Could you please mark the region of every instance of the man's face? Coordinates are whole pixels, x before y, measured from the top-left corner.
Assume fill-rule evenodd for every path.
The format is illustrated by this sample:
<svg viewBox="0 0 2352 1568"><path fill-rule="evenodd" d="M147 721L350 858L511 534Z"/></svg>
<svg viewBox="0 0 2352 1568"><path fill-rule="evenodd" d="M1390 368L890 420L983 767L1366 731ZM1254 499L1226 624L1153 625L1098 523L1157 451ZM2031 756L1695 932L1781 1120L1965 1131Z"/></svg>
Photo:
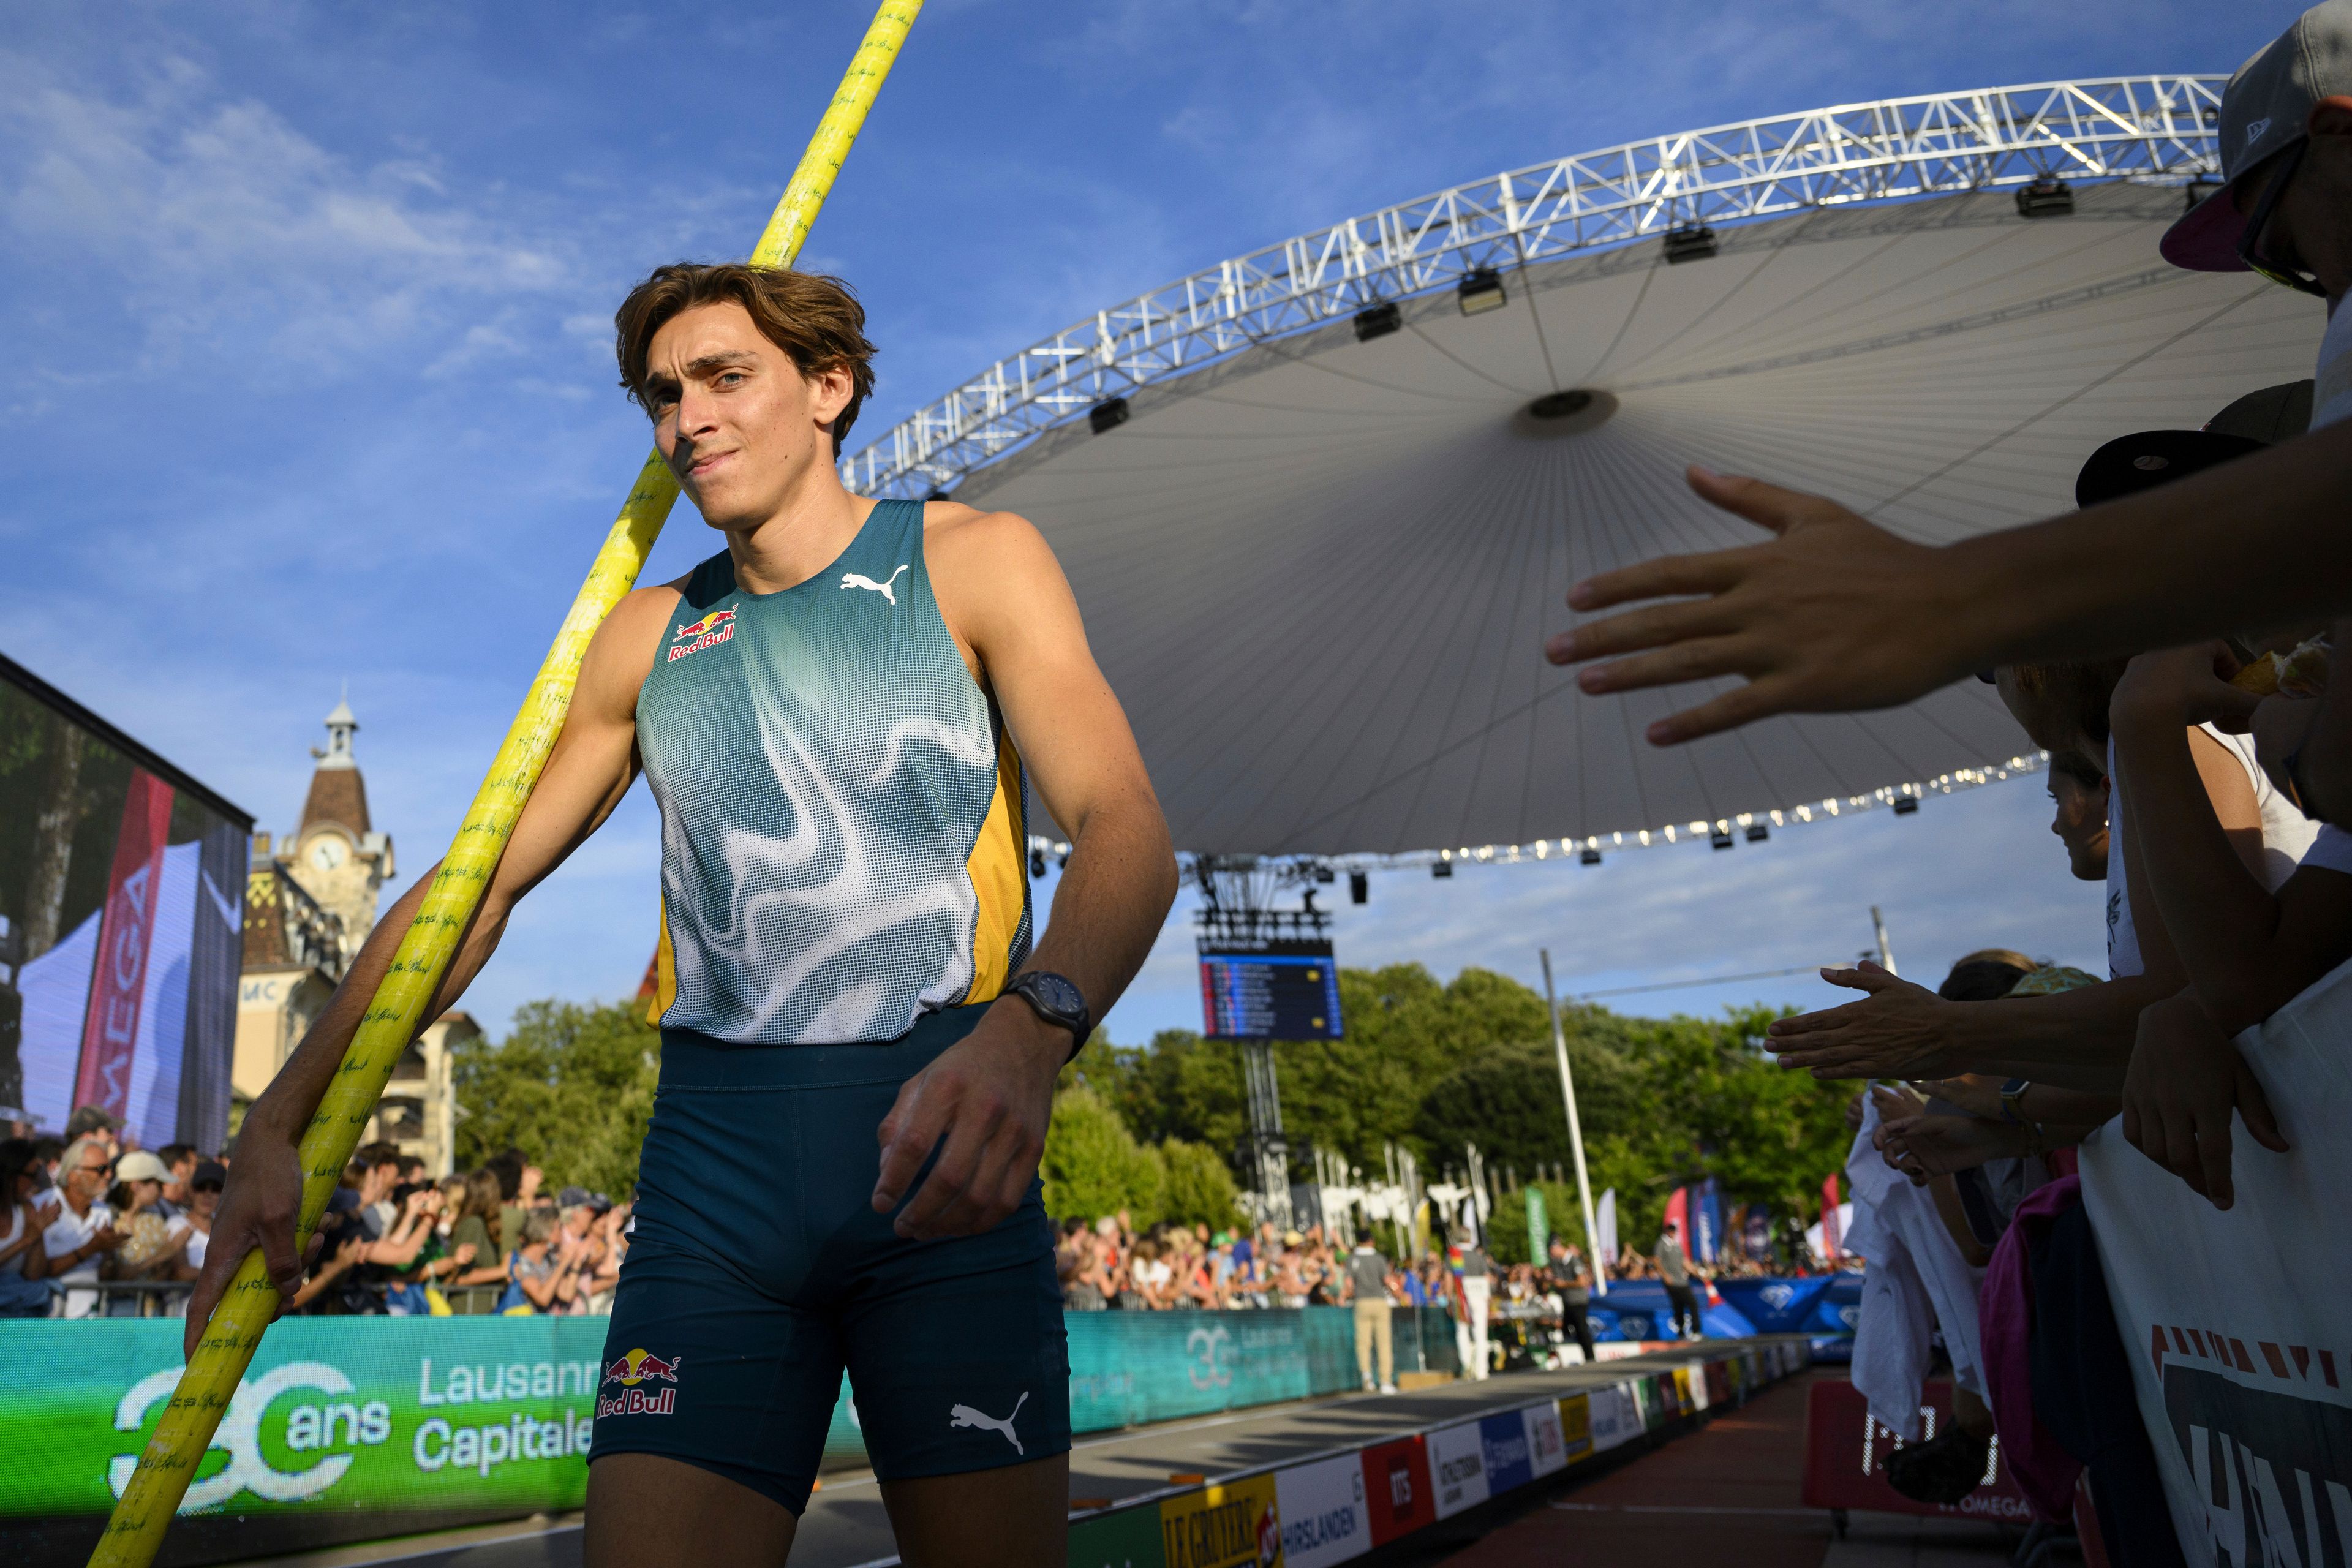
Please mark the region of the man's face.
<svg viewBox="0 0 2352 1568"><path fill-rule="evenodd" d="M383 1163L370 1168L363 1180L362 1191L362 1205L373 1205L383 1200L398 1182L398 1168L397 1163Z"/></svg>
<svg viewBox="0 0 2352 1568"><path fill-rule="evenodd" d="M114 1162L112 1156L100 1147L91 1144L84 1148L81 1154L81 1163L65 1173L65 1184L71 1194L84 1204L94 1201L104 1193Z"/></svg>
<svg viewBox="0 0 2352 1568"><path fill-rule="evenodd" d="M711 526L730 531L750 531L782 510L793 488L815 463L833 461L830 425L846 406L853 388L846 370L804 379L788 353L762 335L743 306L728 301L689 308L661 326L649 346L646 384L658 448L688 495Z"/></svg>
<svg viewBox="0 0 2352 1568"><path fill-rule="evenodd" d="M2054 767L2049 773L2049 792L2054 806L2052 831L2062 839L2069 858L2071 874L2078 880L2102 881L2106 878L2109 849L2108 808L2109 787L2104 781L2095 786L2087 785L2069 773Z"/></svg>
<svg viewBox="0 0 2352 1568"><path fill-rule="evenodd" d="M2309 141L2255 246L2258 258L2309 272L2326 288L2331 300L2341 299L2352 283L2352 97L2324 99L2312 113ZM2287 160L2283 153L2243 181L2231 195L2240 212L2251 215Z"/></svg>

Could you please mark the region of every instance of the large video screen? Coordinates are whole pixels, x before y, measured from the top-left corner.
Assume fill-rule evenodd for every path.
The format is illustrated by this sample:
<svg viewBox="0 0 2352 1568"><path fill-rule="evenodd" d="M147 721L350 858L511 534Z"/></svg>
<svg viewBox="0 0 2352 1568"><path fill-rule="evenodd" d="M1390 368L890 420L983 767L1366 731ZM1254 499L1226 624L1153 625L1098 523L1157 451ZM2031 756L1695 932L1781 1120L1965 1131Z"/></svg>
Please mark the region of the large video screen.
<svg viewBox="0 0 2352 1568"><path fill-rule="evenodd" d="M61 1132L76 1107L96 1104L117 1115L147 1148L179 1140L215 1151L226 1137L242 928L241 889L250 823L217 797L8 661L0 659L0 1121L20 1116L46 1132Z"/></svg>
<svg viewBox="0 0 2352 1568"><path fill-rule="evenodd" d="M1331 943L1326 939L1269 939L1250 944L1202 942L1199 950L1205 1032L1210 1037L1279 1040L1336 1039L1343 1037L1337 973Z"/></svg>

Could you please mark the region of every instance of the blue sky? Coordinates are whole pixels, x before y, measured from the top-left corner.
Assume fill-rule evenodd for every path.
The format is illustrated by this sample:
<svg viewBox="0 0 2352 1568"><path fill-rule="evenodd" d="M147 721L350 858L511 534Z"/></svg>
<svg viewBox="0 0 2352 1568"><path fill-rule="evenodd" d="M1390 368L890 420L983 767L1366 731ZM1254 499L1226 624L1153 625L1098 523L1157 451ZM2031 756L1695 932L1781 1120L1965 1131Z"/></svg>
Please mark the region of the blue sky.
<svg viewBox="0 0 2352 1568"><path fill-rule="evenodd" d="M375 815L413 875L444 845L646 445L645 425L613 386L609 315L627 284L656 262L746 250L867 17L860 5L683 8L593 4L341 5L126 4L23 11L0 50L0 647L283 830L298 812L320 720L348 679ZM1188 269L1342 216L1500 169L1651 133L1879 96L2103 74L2228 69L2293 18L2292 5L1645 4L1028 4L932 0L802 259L858 284L883 351L868 434L1007 351ZM2090 965L2097 957L2096 893L2065 879L2038 780L1780 834L1769 847L1650 849L1593 869L1553 865L1378 877L1371 906L1341 916L1343 961L1485 964L1534 979L1539 941L1577 991L1851 957L1883 904L1906 970L1932 976L1961 951L1996 942ZM644 791L524 909L470 1005L494 1027L533 996L612 996L633 987L652 940L658 826ZM1123 1041L1199 1019L1181 917L1110 1023ZM1617 1005L1654 1013L1829 995L1804 980L1644 994ZM681 504L647 574L659 581L713 548L707 529Z"/></svg>

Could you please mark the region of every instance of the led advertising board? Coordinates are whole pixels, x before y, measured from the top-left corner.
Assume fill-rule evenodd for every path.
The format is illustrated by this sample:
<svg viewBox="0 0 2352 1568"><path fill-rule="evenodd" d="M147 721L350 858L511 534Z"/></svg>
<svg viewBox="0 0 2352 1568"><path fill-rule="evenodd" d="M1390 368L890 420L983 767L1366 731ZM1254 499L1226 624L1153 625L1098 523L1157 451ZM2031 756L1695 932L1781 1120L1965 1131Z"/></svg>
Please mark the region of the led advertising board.
<svg viewBox="0 0 2352 1568"><path fill-rule="evenodd" d="M96 1104L113 1113L150 1149L178 1140L216 1149L226 1133L249 816L13 662L0 658L0 1118L15 1112L47 1132L60 1132L76 1107Z"/></svg>

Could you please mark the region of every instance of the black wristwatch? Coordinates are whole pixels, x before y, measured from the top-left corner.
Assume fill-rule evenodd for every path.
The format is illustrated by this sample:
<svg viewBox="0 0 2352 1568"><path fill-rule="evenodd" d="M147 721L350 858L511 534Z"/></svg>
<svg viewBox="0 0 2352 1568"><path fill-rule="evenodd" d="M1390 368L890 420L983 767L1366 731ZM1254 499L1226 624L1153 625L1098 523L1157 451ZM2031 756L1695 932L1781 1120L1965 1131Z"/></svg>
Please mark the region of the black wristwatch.
<svg viewBox="0 0 2352 1568"><path fill-rule="evenodd" d="M1066 977L1051 972L1029 971L1017 977L1007 987L1007 994L1018 994L1047 1023L1070 1029L1074 1043L1065 1061L1074 1058L1090 1037L1093 1021L1083 992Z"/></svg>

